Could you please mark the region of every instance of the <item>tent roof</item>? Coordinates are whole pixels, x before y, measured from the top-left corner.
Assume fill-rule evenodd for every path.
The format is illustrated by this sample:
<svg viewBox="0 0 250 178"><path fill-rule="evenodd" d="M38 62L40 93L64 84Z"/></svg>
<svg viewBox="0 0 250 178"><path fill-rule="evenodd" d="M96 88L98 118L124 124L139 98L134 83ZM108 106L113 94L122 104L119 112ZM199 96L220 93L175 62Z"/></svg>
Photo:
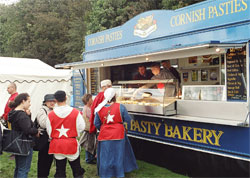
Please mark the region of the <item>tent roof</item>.
<svg viewBox="0 0 250 178"><path fill-rule="evenodd" d="M8 82L6 81L13 82L38 82L43 81L41 82L53 81L70 80L71 76L71 70L56 69L52 67L38 59L21 58L5 57L0 57L0 82Z"/></svg>

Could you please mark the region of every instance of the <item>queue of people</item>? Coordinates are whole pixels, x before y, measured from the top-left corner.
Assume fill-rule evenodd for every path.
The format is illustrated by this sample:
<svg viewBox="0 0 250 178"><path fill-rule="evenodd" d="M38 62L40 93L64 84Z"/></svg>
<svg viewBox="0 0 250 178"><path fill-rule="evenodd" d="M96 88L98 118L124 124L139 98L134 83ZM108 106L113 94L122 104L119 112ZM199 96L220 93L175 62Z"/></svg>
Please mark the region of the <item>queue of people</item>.
<svg viewBox="0 0 250 178"><path fill-rule="evenodd" d="M56 170L55 177L66 177L66 165L69 161L74 177L83 177L85 171L80 164L80 148L83 147L85 151L85 160L87 164L97 164L98 175L101 177L124 177L125 173L138 169L135 157L124 127L123 122L130 122L131 119L125 107L121 104L116 103L116 97L111 80L103 80L100 85L101 90L93 101L91 94L85 94L82 99L84 106L82 112L67 105L66 102L67 98L65 92L59 90L53 94L48 94L44 96L44 100L36 118L38 126L35 126L31 119L29 110L30 104L30 96L26 93L17 94L17 86L13 83L9 84L7 91L11 95L6 104L3 115L1 116L3 120L9 123L8 127L14 130L21 131L31 139L36 138L47 136L46 144L38 151L37 173L37 177L48 177L53 160L55 160L56 166ZM138 73L132 78L135 80L141 80L176 79L180 80L177 71L169 66L171 65L163 60L162 65L166 67L162 71L159 63L154 63L151 67L151 72L147 71L144 65L138 66ZM32 148L27 156L23 156L15 155L15 166L14 177L27 177L31 165L33 150ZM79 142L77 138L81 135Z"/></svg>
<svg viewBox="0 0 250 178"><path fill-rule="evenodd" d="M111 110L118 113L122 116L119 124L108 123L102 122L100 113L105 107L102 103L113 104L115 100L110 101L110 97L115 98L114 91L110 96L110 90L113 83L109 80L104 80L100 82L102 90L93 101L91 94L85 94L82 99L84 106L82 113L66 104L67 97L65 92L60 90L53 94L45 94L44 100L35 120L35 125L31 118L31 114L29 110L30 105L30 96L26 93L22 93L16 96L14 100L8 103L8 107L10 107L10 111L8 115L8 121L11 125L12 129L23 132L31 140L43 137L46 135L48 139L44 145L38 151L37 173L37 177L48 177L53 160L55 160L56 166L56 172L54 177L66 177L66 165L69 161L74 177L83 177L85 171L80 164L80 147L82 146L85 150L85 161L89 164L96 164L97 160L98 175L101 177L123 177L124 173L137 169L136 161L122 122L131 120L124 106L120 105ZM123 135L118 142L118 146L120 150L113 155L117 160L109 162L106 166L107 158L103 157L103 153L106 149L110 154L117 149L116 140L111 139L108 142L110 146L105 148L105 140L100 139L103 135L102 123L106 127L107 124L117 127L117 132L111 134L122 133ZM31 166L33 151L31 146L28 156L23 156L15 155L15 159L16 165L14 173L14 177L27 177ZM101 135L97 137L97 129L101 131ZM76 138L82 135L79 142ZM119 159L122 154L123 161ZM108 171L103 173L104 168Z"/></svg>

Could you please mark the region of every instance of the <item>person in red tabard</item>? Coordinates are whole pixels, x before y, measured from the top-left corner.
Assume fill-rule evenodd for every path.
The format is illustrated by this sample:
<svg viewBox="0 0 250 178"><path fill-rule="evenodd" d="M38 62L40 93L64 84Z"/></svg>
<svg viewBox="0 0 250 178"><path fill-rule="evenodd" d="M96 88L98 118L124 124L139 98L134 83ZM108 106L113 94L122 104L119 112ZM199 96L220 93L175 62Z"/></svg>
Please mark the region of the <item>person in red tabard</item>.
<svg viewBox="0 0 250 178"><path fill-rule="evenodd" d="M124 127L124 122L129 123L131 122L131 118L127 110L123 104L116 103L116 93L114 88L108 88L104 93L105 98L103 102L99 104L95 111L96 113L94 123L97 129L100 130L98 137L97 160L97 164L98 174L101 178L112 177L125 177L125 172L130 172L138 168L135 157Z"/></svg>
<svg viewBox="0 0 250 178"><path fill-rule="evenodd" d="M18 94L17 91L16 93L17 88L16 84L12 82L12 83L9 84L7 88L8 93L11 95L8 100L5 106L4 112L2 116L1 117L2 120L3 118L6 123L8 119L8 115L11 110L10 106L9 108L9 104L11 101L15 101L14 100ZM11 128L9 122L8 123L8 128Z"/></svg>
<svg viewBox="0 0 250 178"><path fill-rule="evenodd" d="M85 171L81 166L80 161L80 147L76 137L78 137L85 128L85 124L84 120L82 116L78 110L71 107L66 104L66 92L58 90L54 95L58 107L55 107L53 111L48 114L48 118L46 122L46 126L47 132L51 140L48 153L54 155L56 162L56 172L54 176L55 178L59 178L66 177L66 164L68 160L72 170L74 178L82 178Z"/></svg>
<svg viewBox="0 0 250 178"><path fill-rule="evenodd" d="M90 134L92 133L96 133L96 131L97 131L95 126L94 125L95 112L94 112L96 107L104 100L104 91L108 88L112 87L112 83L111 80L104 80L102 81L101 82L101 92L99 92L97 96L95 98L92 104L91 109L91 115L89 120L90 122L90 128L89 132Z"/></svg>

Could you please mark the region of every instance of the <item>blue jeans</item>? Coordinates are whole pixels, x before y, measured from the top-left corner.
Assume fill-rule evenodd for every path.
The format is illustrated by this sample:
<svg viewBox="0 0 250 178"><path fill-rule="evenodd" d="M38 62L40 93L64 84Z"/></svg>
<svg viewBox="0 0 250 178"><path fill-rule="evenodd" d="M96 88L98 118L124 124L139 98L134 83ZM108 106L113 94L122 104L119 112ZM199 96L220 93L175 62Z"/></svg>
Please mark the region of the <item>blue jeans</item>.
<svg viewBox="0 0 250 178"><path fill-rule="evenodd" d="M16 165L14 174L14 178L26 178L28 177L28 173L30 170L32 158L33 153L33 149L31 147L30 152L28 156L25 156L15 155L15 163Z"/></svg>
<svg viewBox="0 0 250 178"><path fill-rule="evenodd" d="M85 159L86 163L88 163L94 160L95 159L94 154L93 156L90 152L86 151L85 152Z"/></svg>

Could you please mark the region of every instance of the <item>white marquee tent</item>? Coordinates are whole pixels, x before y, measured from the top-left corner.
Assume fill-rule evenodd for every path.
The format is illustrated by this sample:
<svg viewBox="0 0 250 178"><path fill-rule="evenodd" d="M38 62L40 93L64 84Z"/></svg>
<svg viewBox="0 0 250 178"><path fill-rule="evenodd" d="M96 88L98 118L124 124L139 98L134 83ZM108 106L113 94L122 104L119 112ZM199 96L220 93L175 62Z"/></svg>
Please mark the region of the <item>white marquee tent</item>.
<svg viewBox="0 0 250 178"><path fill-rule="evenodd" d="M31 105L32 119L34 120L39 109L40 108L45 94L52 94L59 90L64 90L67 94L68 98L70 98L70 94L72 90L71 83L71 77L72 75L71 70L56 69L50 66L38 59L19 58L5 57L0 57L0 115L3 115L5 105L10 95L9 95L7 91L7 87L10 82L14 82L17 86L17 92L20 93L27 92L31 97Z"/></svg>

